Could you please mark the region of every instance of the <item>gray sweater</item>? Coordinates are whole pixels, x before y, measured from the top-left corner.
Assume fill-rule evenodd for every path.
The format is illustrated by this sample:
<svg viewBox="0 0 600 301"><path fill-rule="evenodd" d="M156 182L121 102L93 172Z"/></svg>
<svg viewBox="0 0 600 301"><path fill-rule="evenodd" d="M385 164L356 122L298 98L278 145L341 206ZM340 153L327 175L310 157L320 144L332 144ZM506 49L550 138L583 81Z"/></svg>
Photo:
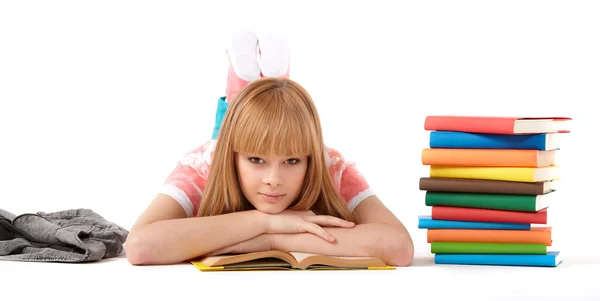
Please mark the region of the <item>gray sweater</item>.
<svg viewBox="0 0 600 301"><path fill-rule="evenodd" d="M123 250L123 245L129 232L121 227L105 219L90 209L73 209L49 213L42 212L21 214L17 216L7 211L0 209L0 260L21 261L68 262L72 263L97 261L118 256Z"/></svg>

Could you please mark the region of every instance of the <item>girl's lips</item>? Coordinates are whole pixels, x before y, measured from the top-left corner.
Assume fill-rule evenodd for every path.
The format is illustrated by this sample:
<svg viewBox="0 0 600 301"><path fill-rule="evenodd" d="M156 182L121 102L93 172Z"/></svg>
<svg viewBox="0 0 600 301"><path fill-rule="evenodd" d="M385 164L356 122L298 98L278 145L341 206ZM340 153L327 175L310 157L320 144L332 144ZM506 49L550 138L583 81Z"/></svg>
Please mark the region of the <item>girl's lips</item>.
<svg viewBox="0 0 600 301"><path fill-rule="evenodd" d="M269 201L277 201L281 199L286 194L267 194L259 193L262 197L264 200Z"/></svg>

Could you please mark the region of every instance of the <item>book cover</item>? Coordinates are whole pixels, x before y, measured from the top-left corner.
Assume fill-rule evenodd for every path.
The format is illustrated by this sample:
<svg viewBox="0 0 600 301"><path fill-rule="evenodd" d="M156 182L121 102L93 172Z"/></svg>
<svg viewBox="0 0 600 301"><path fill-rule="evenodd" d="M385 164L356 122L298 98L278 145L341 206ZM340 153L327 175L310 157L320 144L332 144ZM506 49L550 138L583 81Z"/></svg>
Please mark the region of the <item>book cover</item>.
<svg viewBox="0 0 600 301"><path fill-rule="evenodd" d="M458 166L430 166L430 177L435 178L461 178L474 179L495 180L521 182L541 182L557 180L559 179L560 166L540 167L480 167Z"/></svg>
<svg viewBox="0 0 600 301"><path fill-rule="evenodd" d="M549 251L546 255L532 254L449 254L434 254L434 263L438 264L461 265L481 265L504 266L546 267L558 267L563 261L560 251Z"/></svg>
<svg viewBox="0 0 600 301"><path fill-rule="evenodd" d="M444 220L434 219L429 215L422 215L418 217L418 228L421 229L486 229L509 230L531 230L531 224L523 223L494 222L478 222L474 221L452 220Z"/></svg>
<svg viewBox="0 0 600 301"><path fill-rule="evenodd" d="M557 165L556 150L545 151L533 150L501 149L468 149L446 148L429 148L422 150L421 160L423 165L454 166L493 167L545 167Z"/></svg>
<svg viewBox="0 0 600 301"><path fill-rule="evenodd" d="M510 230L488 229L427 229L427 243L438 242L461 242L484 243L498 243L521 244L543 244L547 246L552 246L552 227L534 227L529 230Z"/></svg>
<svg viewBox="0 0 600 301"><path fill-rule="evenodd" d="M525 212L501 210L474 208L460 207L432 206L431 215L433 219L469 221L488 222L502 222L528 224L538 224L540 225L547 224L547 216L548 208L535 212Z"/></svg>
<svg viewBox="0 0 600 301"><path fill-rule="evenodd" d="M215 256L205 257L190 261L199 271L232 271L255 270L354 270L358 269L363 270L386 270L395 269L395 267L386 265L383 261L375 257L351 257L333 256L296 252L289 252L278 250L237 254L228 254Z"/></svg>
<svg viewBox="0 0 600 301"><path fill-rule="evenodd" d="M570 124L571 118L567 117L553 117L549 116L545 117L493 116L471 116L449 115L426 116L424 125L424 129L430 131L451 131L480 133L499 134L530 134L541 133L570 132Z"/></svg>
<svg viewBox="0 0 600 301"><path fill-rule="evenodd" d="M507 243L491 243L469 242L433 242L430 244L431 248L431 253L437 254L438 253L475 254L536 254L543 255L547 254L547 246L543 244Z"/></svg>
<svg viewBox="0 0 600 301"><path fill-rule="evenodd" d="M425 202L426 206L439 206L462 207L490 209L514 211L535 212L549 207L552 202L553 196L555 196L554 191L548 193L543 195L529 195L507 194L468 193L466 192L444 192L426 191Z"/></svg>
<svg viewBox="0 0 600 301"><path fill-rule="evenodd" d="M564 133L551 133L529 134L512 135L502 134L493 134L446 131L431 131L430 135L429 148L449 148L472 149L519 149L528 150L556 150L560 149L563 139Z"/></svg>
<svg viewBox="0 0 600 301"><path fill-rule="evenodd" d="M439 178L421 177L419 183L419 189L425 191L454 192L486 193L503 194L541 195L555 190L553 187L554 181L532 182L520 182L496 180L475 179L461 178Z"/></svg>

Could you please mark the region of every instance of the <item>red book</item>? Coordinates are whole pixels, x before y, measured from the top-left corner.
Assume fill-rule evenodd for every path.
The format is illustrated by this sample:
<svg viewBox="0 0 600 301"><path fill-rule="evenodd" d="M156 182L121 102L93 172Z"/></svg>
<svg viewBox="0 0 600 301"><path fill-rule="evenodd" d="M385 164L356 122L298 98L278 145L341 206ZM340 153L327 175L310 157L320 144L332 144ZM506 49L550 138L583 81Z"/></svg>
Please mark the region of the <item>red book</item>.
<svg viewBox="0 0 600 301"><path fill-rule="evenodd" d="M501 222L512 223L535 224L547 224L547 208L534 212L525 212L475 208L439 206L432 206L432 219L439 220L455 220L481 222Z"/></svg>
<svg viewBox="0 0 600 301"><path fill-rule="evenodd" d="M478 133L497 134L523 134L552 133L557 132L566 133L570 132L570 121L573 119L569 117L525 117L481 116L436 115L426 117L424 125L425 130L434 131L449 131Z"/></svg>

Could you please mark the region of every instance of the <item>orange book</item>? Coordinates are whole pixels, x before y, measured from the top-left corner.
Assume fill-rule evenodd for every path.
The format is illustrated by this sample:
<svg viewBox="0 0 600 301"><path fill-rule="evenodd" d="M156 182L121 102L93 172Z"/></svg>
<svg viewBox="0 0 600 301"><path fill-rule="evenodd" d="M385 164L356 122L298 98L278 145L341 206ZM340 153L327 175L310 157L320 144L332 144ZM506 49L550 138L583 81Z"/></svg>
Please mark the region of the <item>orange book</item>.
<svg viewBox="0 0 600 301"><path fill-rule="evenodd" d="M544 244L550 247L552 243L551 234L551 227L532 227L531 230L509 230L487 229L427 229L427 237L428 243L435 242L462 242L485 243L504 243L527 244Z"/></svg>
<svg viewBox="0 0 600 301"><path fill-rule="evenodd" d="M457 166L490 167L544 167L556 165L556 150L549 150L545 151L522 149L463 149L441 148L428 148L422 150L422 165Z"/></svg>

